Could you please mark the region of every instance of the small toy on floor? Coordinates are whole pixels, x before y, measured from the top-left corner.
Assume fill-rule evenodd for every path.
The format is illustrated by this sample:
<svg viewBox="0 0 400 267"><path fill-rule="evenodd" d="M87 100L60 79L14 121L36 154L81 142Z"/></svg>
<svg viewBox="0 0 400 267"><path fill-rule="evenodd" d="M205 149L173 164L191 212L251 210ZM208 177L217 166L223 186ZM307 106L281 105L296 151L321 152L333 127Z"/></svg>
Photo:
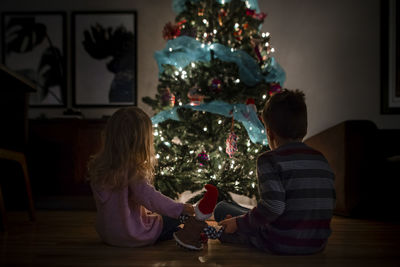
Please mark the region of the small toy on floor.
<svg viewBox="0 0 400 267"><path fill-rule="evenodd" d="M181 222L185 225L183 228L173 234L174 238L178 245L186 249L193 250L202 250L209 239L216 239L220 236L223 231L223 229L216 230L213 226L210 226L204 221L211 217L217 202L218 195L218 191L216 187L212 185L208 184L204 186L207 191L206 191L203 197L195 208L195 216L189 216L185 215L180 217Z"/></svg>

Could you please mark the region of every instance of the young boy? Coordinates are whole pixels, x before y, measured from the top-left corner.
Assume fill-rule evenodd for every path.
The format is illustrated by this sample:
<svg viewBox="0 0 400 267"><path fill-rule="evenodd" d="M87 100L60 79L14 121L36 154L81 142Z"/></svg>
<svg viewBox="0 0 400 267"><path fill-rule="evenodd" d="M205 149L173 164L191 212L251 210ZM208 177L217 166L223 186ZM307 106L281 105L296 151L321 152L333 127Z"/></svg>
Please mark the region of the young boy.
<svg viewBox="0 0 400 267"><path fill-rule="evenodd" d="M330 223L335 202L334 175L325 158L321 153L309 147L302 142L307 130L307 110L303 93L298 90L292 91L287 89L273 95L267 102L263 110L262 116L271 150L259 156L257 162L257 171L260 199L256 207L250 210L224 202L220 202L215 209L214 216L225 229L220 238L220 242L243 244L261 249L268 252L280 254L312 254L323 250L331 233Z"/></svg>

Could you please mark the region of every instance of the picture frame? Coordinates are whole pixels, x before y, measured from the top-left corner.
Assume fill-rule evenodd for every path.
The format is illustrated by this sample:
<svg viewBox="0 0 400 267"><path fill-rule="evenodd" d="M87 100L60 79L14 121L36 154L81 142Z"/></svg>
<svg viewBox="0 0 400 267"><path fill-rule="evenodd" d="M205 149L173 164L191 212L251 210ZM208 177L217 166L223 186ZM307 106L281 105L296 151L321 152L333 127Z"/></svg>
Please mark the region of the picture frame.
<svg viewBox="0 0 400 267"><path fill-rule="evenodd" d="M2 36L2 62L7 68L20 74L35 84L36 92L29 95L29 103L30 107L67 107L67 101L66 42L66 12L5 12L1 14Z"/></svg>
<svg viewBox="0 0 400 267"><path fill-rule="evenodd" d="M382 0L381 3L381 114L400 114L400 27L399 29L400 21L399 14L400 4L395 0Z"/></svg>
<svg viewBox="0 0 400 267"><path fill-rule="evenodd" d="M72 47L73 55L72 60L73 72L73 102L74 106L85 107L112 107L137 105L137 73L136 60L137 40L137 16L136 11L80 11L72 13Z"/></svg>

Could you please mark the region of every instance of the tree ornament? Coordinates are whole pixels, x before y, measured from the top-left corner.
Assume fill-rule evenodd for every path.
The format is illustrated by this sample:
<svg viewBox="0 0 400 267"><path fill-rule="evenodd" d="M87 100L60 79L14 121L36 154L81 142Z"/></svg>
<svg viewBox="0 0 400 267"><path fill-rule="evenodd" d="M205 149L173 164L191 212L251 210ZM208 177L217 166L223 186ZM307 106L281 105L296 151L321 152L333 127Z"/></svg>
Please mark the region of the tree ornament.
<svg viewBox="0 0 400 267"><path fill-rule="evenodd" d="M220 93L222 90L222 84L221 80L217 79L213 79L211 84L211 88L214 93Z"/></svg>
<svg viewBox="0 0 400 267"><path fill-rule="evenodd" d="M234 154L238 151L237 144L238 137L237 136L232 130L226 140L226 153L230 156L228 157L232 158Z"/></svg>
<svg viewBox="0 0 400 267"><path fill-rule="evenodd" d="M170 22L168 22L164 27L162 33L163 33L163 37L165 40L169 40L174 39L179 36L180 36L180 25L174 25Z"/></svg>
<svg viewBox="0 0 400 267"><path fill-rule="evenodd" d="M246 10L246 15L247 15L257 20L262 21L264 20L267 15L263 12L259 13L256 13L255 10L249 9Z"/></svg>
<svg viewBox="0 0 400 267"><path fill-rule="evenodd" d="M203 102L204 96L199 93L200 90L201 92L201 89L196 87L192 87L188 92L187 97L188 97L190 101L190 105L194 106L198 106L199 105Z"/></svg>
<svg viewBox="0 0 400 267"><path fill-rule="evenodd" d="M199 162L199 165L202 167L208 163L209 162L209 158L208 154L204 151L203 151L197 155L197 158Z"/></svg>
<svg viewBox="0 0 400 267"><path fill-rule="evenodd" d="M202 9L199 9L198 14L198 16L204 16L204 8L200 8Z"/></svg>
<svg viewBox="0 0 400 267"><path fill-rule="evenodd" d="M166 88L163 92L161 96L161 102L163 106L167 106L168 105L172 107L175 105L175 95L172 93L171 93L169 88Z"/></svg>
<svg viewBox="0 0 400 267"><path fill-rule="evenodd" d="M235 32L233 34L239 42L240 41L243 39L242 33L242 29L238 28L237 28Z"/></svg>
<svg viewBox="0 0 400 267"><path fill-rule="evenodd" d="M246 100L246 104L248 108L252 108L257 114L257 109L255 104L255 100L253 98L249 98Z"/></svg>
<svg viewBox="0 0 400 267"><path fill-rule="evenodd" d="M271 96L276 93L278 93L282 91L282 89L279 83L271 83L270 86L269 95Z"/></svg>
<svg viewBox="0 0 400 267"><path fill-rule="evenodd" d="M226 140L226 153L230 156L228 157L232 158L234 154L238 151L237 144L238 137L237 136L233 130L234 123L234 119L232 116L232 122L231 131Z"/></svg>
<svg viewBox="0 0 400 267"><path fill-rule="evenodd" d="M250 42L254 48L254 51L256 55L257 59L260 64L262 64L263 60L264 60L261 54L260 46L261 40L257 38L251 37L250 40Z"/></svg>
<svg viewBox="0 0 400 267"><path fill-rule="evenodd" d="M223 9L220 9L220 12L218 14L218 21L220 26L224 25L223 24L223 18L227 16L227 12Z"/></svg>

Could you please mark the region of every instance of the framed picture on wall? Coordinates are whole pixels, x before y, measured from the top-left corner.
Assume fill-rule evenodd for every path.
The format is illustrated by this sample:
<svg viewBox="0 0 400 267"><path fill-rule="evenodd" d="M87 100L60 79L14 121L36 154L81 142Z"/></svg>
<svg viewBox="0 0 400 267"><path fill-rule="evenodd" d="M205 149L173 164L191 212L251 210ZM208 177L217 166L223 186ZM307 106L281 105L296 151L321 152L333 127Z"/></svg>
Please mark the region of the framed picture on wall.
<svg viewBox="0 0 400 267"><path fill-rule="evenodd" d="M382 36L381 47L381 77L382 81L381 88L381 113L386 114L400 114L400 26L400 11L399 13L400 3L395 0L383 0L381 3L381 32Z"/></svg>
<svg viewBox="0 0 400 267"><path fill-rule="evenodd" d="M137 35L136 24L137 16L135 11L108 11L98 12L76 12L72 13L72 36L73 62L72 66L73 70L73 100L75 106L94 106L105 107L136 105L137 97L137 80L136 57Z"/></svg>
<svg viewBox="0 0 400 267"><path fill-rule="evenodd" d="M66 12L6 12L2 14L2 61L5 66L14 71L24 76L35 84L37 92L30 94L29 104L33 107L65 107L67 103L66 64Z"/></svg>

